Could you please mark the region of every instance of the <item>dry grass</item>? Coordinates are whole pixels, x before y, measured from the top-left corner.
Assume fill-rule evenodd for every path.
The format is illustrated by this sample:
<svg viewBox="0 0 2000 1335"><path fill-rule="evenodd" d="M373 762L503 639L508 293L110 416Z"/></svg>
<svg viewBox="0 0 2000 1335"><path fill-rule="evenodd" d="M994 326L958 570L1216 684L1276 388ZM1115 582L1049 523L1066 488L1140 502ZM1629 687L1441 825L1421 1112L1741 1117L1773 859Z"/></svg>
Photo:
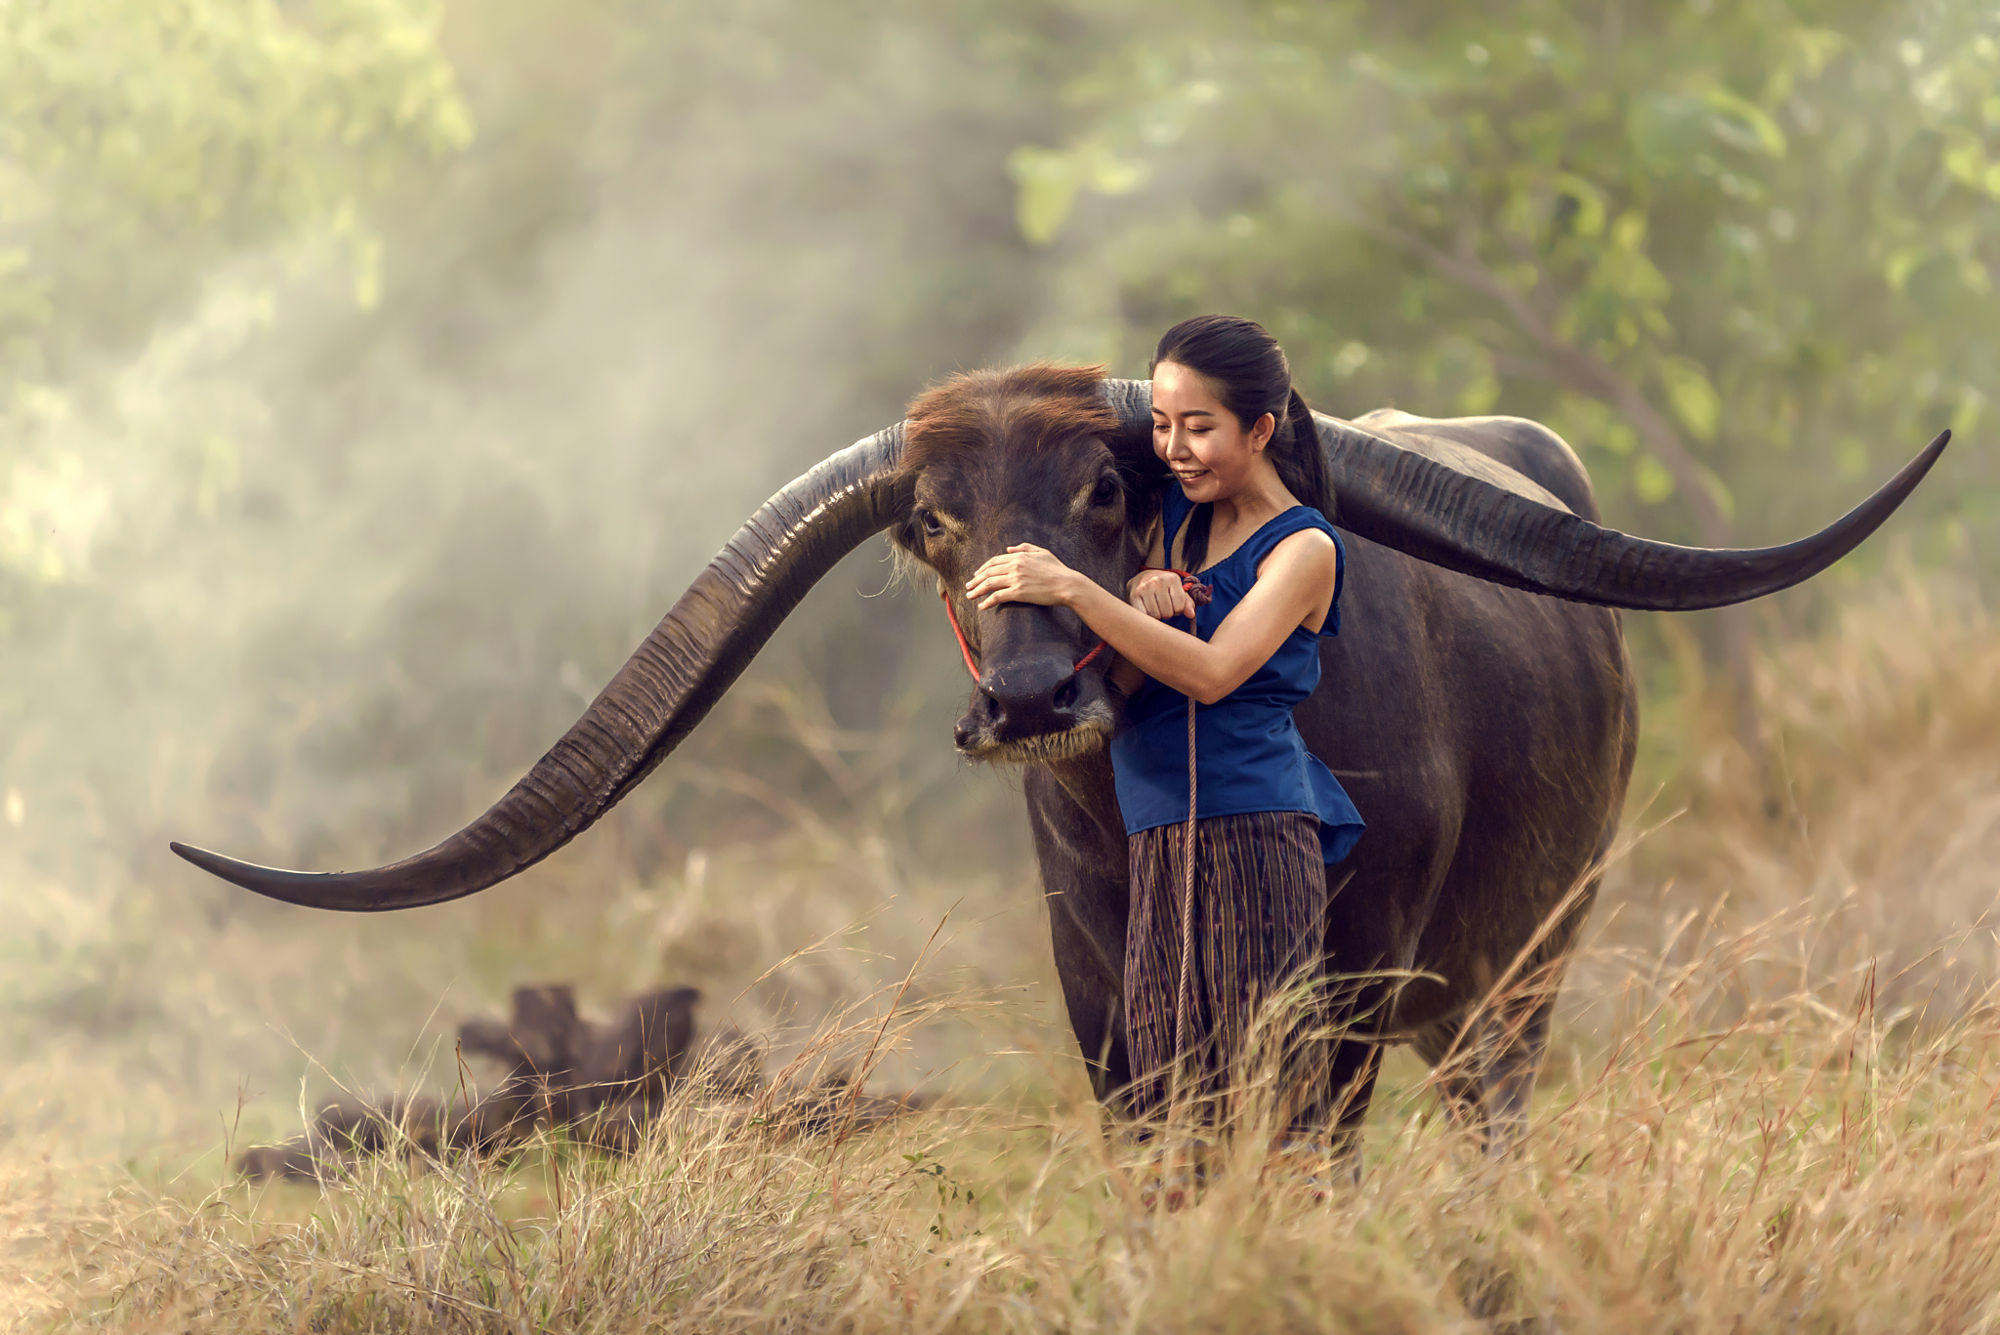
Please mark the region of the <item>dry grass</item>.
<svg viewBox="0 0 2000 1335"><path fill-rule="evenodd" d="M1032 901L1004 875L981 886L840 849L840 826L757 850L717 851L703 872L611 889L589 930L523 900L414 931L347 994L366 1021L300 1036L301 1047L338 1065L414 1022L394 1007L475 973L499 986L538 935L564 961L608 949L606 994L664 955L731 996L772 962L836 929L894 877L898 902L868 920L880 953L827 949L794 960L743 995L754 1010L783 979L794 1013L853 1007L799 1052L883 1050L959 1091L955 1104L869 1132L798 1139L692 1106L676 1108L636 1158L615 1161L551 1141L510 1163L417 1173L388 1162L325 1194L287 1185L250 1189L221 1173L212 1085L205 1122L169 1117L123 1173L72 1170L64 1146L112 1143L85 1110L112 1089L168 1099L173 1071L147 1072L114 1016L99 1040L6 1077L11 1136L0 1142L0 1207L18 1277L0 1281L0 1311L23 1326L151 1331L922 1329L1121 1330L1976 1330L2000 1328L2000 1212L1992 1182L2000 1146L2000 974L1992 928L2000 822L2000 638L1973 605L1911 590L1766 663L1767 699L1789 785L1771 816L1753 775L1701 737L1680 739L1683 753L1717 756L1635 807L1636 843L1613 868L1518 1159L1495 1165L1446 1127L1414 1061L1393 1057L1370 1125L1363 1181L1320 1200L1240 1143L1205 1196L1178 1214L1146 1211L1142 1151L1101 1135L1039 988L1033 1006L1003 988L1045 976ZM235 928L224 957L256 980L172 984L164 971L142 973L178 1007L195 995L280 997L282 973L362 960L361 946L331 929L307 943L279 917ZM217 1041L192 1071L243 1071L251 1048ZM253 1098L241 1121L280 1121L292 1102Z"/></svg>
<svg viewBox="0 0 2000 1335"><path fill-rule="evenodd" d="M1908 579L1848 614L1824 634L1768 655L1759 664L1762 713L1777 774L1768 780L1715 730L1714 715L1667 704L1646 726L1688 761L1680 771L1636 783L1625 831L1654 830L1614 874L1597 935L1600 950L1579 995L1602 995L1631 971L1672 967L1721 948L1723 937L1761 923L1792 925L1732 971L1741 1005L1875 974L1884 1006L1907 1020L1922 1011L1947 1020L1978 1002L2000 973L2000 647L2000 633L1971 590Z"/></svg>

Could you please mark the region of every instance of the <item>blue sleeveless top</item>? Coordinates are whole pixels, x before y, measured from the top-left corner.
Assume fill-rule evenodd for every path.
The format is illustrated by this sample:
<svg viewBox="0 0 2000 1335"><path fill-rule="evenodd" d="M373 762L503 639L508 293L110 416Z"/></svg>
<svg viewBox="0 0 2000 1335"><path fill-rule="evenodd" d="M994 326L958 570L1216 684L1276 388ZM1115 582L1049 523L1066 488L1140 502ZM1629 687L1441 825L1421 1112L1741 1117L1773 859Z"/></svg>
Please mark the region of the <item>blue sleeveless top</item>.
<svg viewBox="0 0 2000 1335"><path fill-rule="evenodd" d="M1330 522L1314 507L1298 505L1270 519L1236 549L1198 575L1213 588L1213 601L1198 610L1199 638L1206 640L1255 583L1257 565L1281 539L1301 530L1315 527L1333 537L1341 557L1334 596L1319 633L1297 625L1264 664L1223 700L1196 709L1197 806L1200 817L1271 811L1307 812L1318 816L1323 861L1336 863L1350 851L1365 827L1360 815L1330 770L1307 750L1292 716L1292 707L1309 696L1321 678L1317 636L1338 633L1339 592L1347 570L1344 548ZM1109 744L1117 795L1127 834L1185 821L1188 815L1186 696L1149 677L1127 703L1127 725ZM1178 528L1193 510L1177 481L1168 487L1163 503L1164 551L1170 554ZM1187 618L1175 617L1167 623L1187 631Z"/></svg>

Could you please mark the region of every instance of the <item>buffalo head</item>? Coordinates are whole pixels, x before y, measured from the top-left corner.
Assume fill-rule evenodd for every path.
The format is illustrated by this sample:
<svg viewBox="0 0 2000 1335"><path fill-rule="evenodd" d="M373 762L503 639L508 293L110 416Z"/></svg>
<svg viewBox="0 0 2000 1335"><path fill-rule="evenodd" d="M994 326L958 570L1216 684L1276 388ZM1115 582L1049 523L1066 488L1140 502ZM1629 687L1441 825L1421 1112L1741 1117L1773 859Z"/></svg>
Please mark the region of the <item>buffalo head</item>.
<svg viewBox="0 0 2000 1335"><path fill-rule="evenodd" d="M831 456L780 491L747 521L561 739L488 811L435 847L391 865L356 872L306 873L256 866L176 843L175 852L219 877L286 902L353 911L399 909L467 896L513 875L565 845L640 782L701 720L816 581L850 550L886 528L901 551L939 574L949 595L974 565L1011 542L1032 539L1114 589L1139 563L1139 533L1155 512L1163 471L1151 464L1149 383L1100 379L1095 371L1036 366L962 377L919 399L910 418ZM1787 545L1753 550L1699 550L1636 538L1579 517L1525 478L1467 449L1462 456L1418 452L1339 419L1316 417L1340 527L1357 536L1480 579L1573 600L1627 608L1682 610L1727 605L1786 588L1826 567L1874 531L1927 472L1947 441L1942 434L1866 501L1819 533ZM959 725L961 747L980 757L1053 760L1100 745L1113 717L1101 668L1073 670L1089 639L1073 616L1051 609L1007 604L968 619L967 636L982 659L973 707Z"/></svg>
<svg viewBox="0 0 2000 1335"><path fill-rule="evenodd" d="M1074 613L1054 607L1009 602L978 613L961 592L966 578L985 560L1022 541L1044 546L1072 568L1111 590L1121 590L1146 555L1146 523L1158 510L1161 467L1152 461L1149 433L1137 434L1104 397L1102 376L1093 369L1040 364L1008 372L988 371L959 376L917 398L908 412L902 469L910 481L911 511L888 533L901 558L933 571L966 643L976 678L969 707L953 729L958 750L977 761L1050 761L1101 750L1119 715L1105 676L1112 655L1091 653L1097 639Z"/></svg>

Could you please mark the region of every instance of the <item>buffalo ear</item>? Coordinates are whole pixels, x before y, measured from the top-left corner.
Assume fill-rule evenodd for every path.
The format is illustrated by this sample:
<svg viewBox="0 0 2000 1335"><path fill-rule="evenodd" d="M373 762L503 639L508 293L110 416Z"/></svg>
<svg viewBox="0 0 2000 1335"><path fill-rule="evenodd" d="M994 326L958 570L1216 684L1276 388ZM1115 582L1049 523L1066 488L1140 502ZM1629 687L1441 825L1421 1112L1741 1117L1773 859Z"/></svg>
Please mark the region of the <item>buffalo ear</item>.
<svg viewBox="0 0 2000 1335"><path fill-rule="evenodd" d="M513 990L511 1029L514 1041L538 1070L550 1073L566 1070L573 1066L581 1020L575 1002L573 985L563 983L522 986Z"/></svg>
<svg viewBox="0 0 2000 1335"><path fill-rule="evenodd" d="M463 1050L474 1055L509 1063L516 1061L520 1055L509 1029L503 1021L490 1018L476 1018L462 1023L459 1028L459 1043Z"/></svg>

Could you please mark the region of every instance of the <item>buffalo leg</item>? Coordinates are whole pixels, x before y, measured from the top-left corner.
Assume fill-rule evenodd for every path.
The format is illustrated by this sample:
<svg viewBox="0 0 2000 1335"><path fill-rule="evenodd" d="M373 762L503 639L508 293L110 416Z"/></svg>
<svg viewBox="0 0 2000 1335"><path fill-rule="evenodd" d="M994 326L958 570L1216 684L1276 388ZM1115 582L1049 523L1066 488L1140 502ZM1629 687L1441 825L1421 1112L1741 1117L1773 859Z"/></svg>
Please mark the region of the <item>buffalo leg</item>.
<svg viewBox="0 0 2000 1335"><path fill-rule="evenodd" d="M1417 1052L1434 1067L1434 1080L1449 1120L1456 1126L1477 1136L1489 1155L1502 1156L1514 1149L1524 1131L1531 1096L1548 1044L1554 995L1545 993L1519 1004L1502 1004L1484 1009L1465 1023L1432 1031L1416 1041Z"/></svg>
<svg viewBox="0 0 2000 1335"><path fill-rule="evenodd" d="M1362 1132L1371 1104L1381 1063L1382 1045L1371 1039L1341 1039L1336 1044L1332 1055L1329 1085L1332 1095L1333 1122L1331 1147L1337 1159L1350 1163L1358 1175Z"/></svg>
<svg viewBox="0 0 2000 1335"><path fill-rule="evenodd" d="M1383 1054L1383 1044L1377 1036L1392 1012L1399 984L1380 978L1379 970L1407 964L1395 947L1395 935L1379 914L1359 908L1348 892L1356 872L1350 867L1330 867L1328 912L1322 964L1324 984L1320 1005L1331 1037L1326 1086L1327 1130L1332 1151L1359 1171L1361 1134L1370 1108Z"/></svg>
<svg viewBox="0 0 2000 1335"><path fill-rule="evenodd" d="M1093 1091L1100 1102L1117 1106L1131 1080L1125 1021L1122 1011L1123 971L1105 967L1098 953L1100 938L1073 908L1070 893L1051 889L1047 896L1052 947L1071 1027L1086 1063Z"/></svg>
<svg viewBox="0 0 2000 1335"><path fill-rule="evenodd" d="M1456 1130L1484 1137L1484 1122L1480 1084L1476 1077L1457 1070L1434 1070L1431 1080L1449 1124ZM1432 1061L1427 1053L1424 1060Z"/></svg>
<svg viewBox="0 0 2000 1335"><path fill-rule="evenodd" d="M1068 1014L1097 1099L1116 1108L1132 1078L1122 1006L1128 902L1127 840L1115 811L1088 813L1071 794L1089 787L1063 782L1049 765L1028 769L1024 783L1038 864L1049 913L1051 944ZM1109 777L1098 787L1110 791Z"/></svg>
<svg viewBox="0 0 2000 1335"><path fill-rule="evenodd" d="M1498 1057L1486 1069L1481 1093L1489 1124L1488 1147L1493 1154L1504 1154L1512 1150L1525 1134L1530 1098L1547 1050L1554 997L1548 994L1519 1016L1519 1024L1509 1022Z"/></svg>
<svg viewBox="0 0 2000 1335"><path fill-rule="evenodd" d="M1419 1050L1434 1067L1442 1060L1451 1068L1441 1072L1447 1082L1468 1083L1476 1096L1476 1128L1489 1154L1500 1157L1512 1151L1525 1132L1532 1092L1547 1051L1554 1005L1578 931L1596 896L1601 878L1592 871L1603 864L1615 827L1607 826L1595 856L1582 873L1581 893L1563 904L1518 977L1475 1009L1470 1018L1455 1026L1441 1026L1432 1044L1418 1043Z"/></svg>
<svg viewBox="0 0 2000 1335"><path fill-rule="evenodd" d="M1346 995L1331 997L1326 1011L1332 1032L1325 1089L1328 1100L1326 1122L1330 1148L1336 1158L1351 1163L1358 1175L1362 1134L1372 1101L1383 1054L1383 1044L1373 1035L1392 990L1381 982L1346 987Z"/></svg>

